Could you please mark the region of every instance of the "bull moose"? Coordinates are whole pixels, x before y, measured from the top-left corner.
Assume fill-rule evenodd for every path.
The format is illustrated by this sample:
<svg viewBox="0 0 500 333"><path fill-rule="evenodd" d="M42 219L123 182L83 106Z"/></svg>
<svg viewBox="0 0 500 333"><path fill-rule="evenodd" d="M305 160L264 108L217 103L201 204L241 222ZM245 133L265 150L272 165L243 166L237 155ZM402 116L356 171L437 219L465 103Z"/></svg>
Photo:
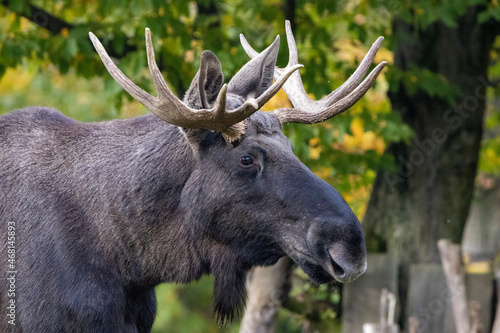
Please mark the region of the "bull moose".
<svg viewBox="0 0 500 333"><path fill-rule="evenodd" d="M254 266L272 265L287 254L315 283L346 282L357 277L366 270L366 248L360 223L348 205L335 189L315 175L294 156L291 145L281 130L284 123L312 124L324 121L348 109L366 93L386 63L382 62L363 80L383 39L376 41L359 67L343 85L321 100L313 101L306 95L300 77L297 50L290 24L285 22L290 56L287 68L275 68L279 45L279 37L261 53L254 51L242 35L241 42L251 60L225 85L219 59L210 51L203 51L199 69L182 101L171 92L157 66L149 29L145 32L148 64L158 94L155 98L137 86L121 72L92 32L90 38L111 76L152 114L126 119L89 123L78 122L55 110L42 107L29 107L0 116L0 254L9 254L10 264L1 264L0 331L31 332L150 332L156 312L155 285L166 282L187 283L207 274L214 275L214 314L222 322L232 321L244 307L246 273ZM265 112L258 111L282 86L294 107Z"/></svg>

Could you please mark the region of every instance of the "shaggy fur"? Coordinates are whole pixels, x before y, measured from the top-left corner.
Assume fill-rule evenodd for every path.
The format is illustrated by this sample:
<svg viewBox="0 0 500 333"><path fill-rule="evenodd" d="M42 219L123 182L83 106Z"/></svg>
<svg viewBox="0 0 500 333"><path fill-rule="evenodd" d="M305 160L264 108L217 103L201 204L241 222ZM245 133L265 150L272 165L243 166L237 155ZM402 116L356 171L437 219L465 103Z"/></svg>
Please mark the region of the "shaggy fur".
<svg viewBox="0 0 500 333"><path fill-rule="evenodd" d="M16 269L17 273L15 297L7 296L6 263L0 265L0 332L150 332L156 309L154 287L163 282L187 283L210 273L214 275L214 312L221 322L233 320L244 308L246 272L253 266L272 264L287 253L317 283L353 278L365 269L365 246L360 224L341 196L330 186L318 178L293 155L291 145L281 131L281 124L273 114L257 112L246 121L246 134L237 142L228 143L220 133L201 130L180 129L151 115L96 123L79 123L52 109L34 107L15 111L0 118L0 253L6 257L8 221L15 224ZM212 103L222 81L220 69L207 65L206 82L196 81L187 94L186 104ZM16 326L7 324L7 304L13 298L16 303ZM238 76L260 76L262 72L244 68ZM268 87L273 72L268 70L266 76L255 79ZM251 157L253 164L244 166L240 161L242 156ZM202 95L198 89L208 89Z"/></svg>

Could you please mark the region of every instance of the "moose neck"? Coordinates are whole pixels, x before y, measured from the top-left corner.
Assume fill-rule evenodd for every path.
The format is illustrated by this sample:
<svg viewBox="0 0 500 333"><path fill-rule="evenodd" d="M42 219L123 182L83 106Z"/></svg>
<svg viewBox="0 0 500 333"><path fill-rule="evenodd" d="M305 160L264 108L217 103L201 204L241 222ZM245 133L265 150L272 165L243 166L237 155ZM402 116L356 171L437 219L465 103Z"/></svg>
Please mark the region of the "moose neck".
<svg viewBox="0 0 500 333"><path fill-rule="evenodd" d="M111 122L103 126L105 131L114 131L122 134L115 144L126 150L118 159L106 166L98 164L97 168L108 168L109 173L105 182L119 184L121 186L106 186L103 192L99 192L101 205L108 209L100 209L103 226L99 226L101 245L109 260L118 263L119 274L127 287L146 289L163 282L187 282L198 279L202 274L213 273L215 278L215 290L219 289L221 293L235 285L243 285L242 290L237 290L235 305L243 297L245 274L249 267L224 246L205 236L200 229L198 221L193 219L188 207L183 207L181 199L186 184L196 166L195 155L184 134L178 127L166 124L153 115Z"/></svg>

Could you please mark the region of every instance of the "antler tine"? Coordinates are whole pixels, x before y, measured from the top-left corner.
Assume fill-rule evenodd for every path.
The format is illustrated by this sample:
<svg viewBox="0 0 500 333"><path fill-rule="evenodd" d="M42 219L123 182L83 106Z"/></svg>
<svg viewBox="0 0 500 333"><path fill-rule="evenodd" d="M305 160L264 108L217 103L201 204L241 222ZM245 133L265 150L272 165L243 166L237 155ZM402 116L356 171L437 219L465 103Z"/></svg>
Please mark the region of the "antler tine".
<svg viewBox="0 0 500 333"><path fill-rule="evenodd" d="M117 83L135 99L145 105L149 109L153 107L155 97L152 96L140 88L127 77L123 73L115 64L109 56L102 45L97 37L91 32L89 32L89 36L97 52L108 71Z"/></svg>
<svg viewBox="0 0 500 333"><path fill-rule="evenodd" d="M151 38L150 30L146 28L145 35L148 61L148 65L156 88L158 92L158 97L154 97L149 94L140 88L127 77L123 73L115 64L109 56L96 36L90 32L89 36L99 55L111 76L133 97L161 119L169 123L179 126L189 128L194 128L224 131L235 123L229 123L223 119L218 124L215 120L215 117L218 121L221 117L221 109L225 112L225 107L227 88L221 90L217 98L218 103L211 109L203 109L199 110L190 108L174 95L168 87L156 63ZM248 108L248 103L241 106ZM237 108L236 113L242 111Z"/></svg>
<svg viewBox="0 0 500 333"><path fill-rule="evenodd" d="M304 89L300 74L298 72L291 75L291 78L284 83L283 89L294 106L305 109L310 108L311 103L318 103L318 102L310 99ZM298 64L298 53L295 40L291 28L290 22L286 19L285 24L286 28L287 42L289 50L289 61L286 67L283 69L275 66L274 79L277 80L281 77L287 68L290 68ZM243 34L240 34L240 42L243 48L249 57L253 58L259 54L247 41Z"/></svg>
<svg viewBox="0 0 500 333"><path fill-rule="evenodd" d="M337 89L321 100L324 105L330 105L331 103L336 101L340 98L342 98L348 94L357 87L364 77L368 71L371 64L377 53L384 38L385 37L380 36L373 44L369 51L353 74L339 87Z"/></svg>
<svg viewBox="0 0 500 333"><path fill-rule="evenodd" d="M283 88L285 92L294 106L302 109L307 110L313 106L313 110L318 103L318 102L313 100L308 96L303 84L301 77L299 73L297 73L291 78ZM291 28L291 24L289 20L285 20L285 27L287 39L287 43L289 50L289 60L287 66L288 67L298 63L298 52L294 36Z"/></svg>
<svg viewBox="0 0 500 333"><path fill-rule="evenodd" d="M293 122L302 123L315 123L324 121L346 110L359 100L371 86L380 72L387 63L383 62L374 69L365 80L363 80L384 38L380 36L373 45L356 70L347 81L327 96L318 101L310 99L305 90L300 76L298 72L292 74L290 79L283 85L283 89L294 107L293 109L280 109L274 111L283 123ZM285 69L275 67L275 79L279 79L283 74L286 69L298 63L298 55L296 43L291 28L291 23L287 20L285 24L287 39L289 50L289 62ZM240 35L240 41L246 53L252 58L259 54L249 44L243 35Z"/></svg>
<svg viewBox="0 0 500 333"><path fill-rule="evenodd" d="M314 113L304 111L298 108L282 108L274 110L275 113L281 121L283 123L294 123L313 124L325 121L347 110L359 100L369 89L387 63L386 61L383 61L364 79L362 83L355 88L355 89L342 99L322 110Z"/></svg>
<svg viewBox="0 0 500 333"><path fill-rule="evenodd" d="M297 74L296 70L300 68L305 67L301 64L297 64L290 67L285 68L281 76L276 80L274 84L265 91L262 95L257 98L258 105L263 105L273 97L288 81L290 77Z"/></svg>
<svg viewBox="0 0 500 333"><path fill-rule="evenodd" d="M155 104L152 108L148 108L151 112L166 122L185 127L193 127L192 116L194 110L188 107L172 93L162 75L155 60L155 54L152 42L150 28L145 28L145 39L149 71L158 94L158 96L155 100ZM186 119L189 123L183 123Z"/></svg>
<svg viewBox="0 0 500 333"><path fill-rule="evenodd" d="M253 48L248 42L242 33L240 33L240 42L244 50L251 59L252 59L259 54L258 52L253 49Z"/></svg>
<svg viewBox="0 0 500 333"><path fill-rule="evenodd" d="M298 52L294 36L292 31L291 24L289 20L285 20L285 29L287 38L287 42L289 50L289 61L287 66L293 65L298 63Z"/></svg>
<svg viewBox="0 0 500 333"><path fill-rule="evenodd" d="M230 119L233 124L243 120L259 109L273 97L283 86L287 81L298 69L303 67L303 65L299 64L286 69L283 73L282 76L277 79L269 88L256 99L252 98L249 99L241 106L238 109L229 111L224 114L225 119Z"/></svg>
<svg viewBox="0 0 500 333"><path fill-rule="evenodd" d="M172 92L170 90L159 69L155 59L155 54L152 42L150 29L146 27L145 32L145 38L147 54L148 65L153 81L158 93L158 95L163 97L165 96L172 95Z"/></svg>
<svg viewBox="0 0 500 333"><path fill-rule="evenodd" d="M171 92L156 63L150 30L146 27L145 36L149 70L158 93L158 97L154 97L147 93L126 77L109 56L100 42L93 33L89 33L90 38L105 66L113 78L133 97L161 119L171 124L187 128L212 130L220 132L230 141L237 139L244 133L244 126L241 122L255 112L271 98L283 85L286 81L301 65L295 65L283 72L280 78L260 96L256 99L252 98L244 102L241 106L234 110L226 111L226 102L228 86L224 84L217 97L214 107L210 109L193 109L187 106Z"/></svg>

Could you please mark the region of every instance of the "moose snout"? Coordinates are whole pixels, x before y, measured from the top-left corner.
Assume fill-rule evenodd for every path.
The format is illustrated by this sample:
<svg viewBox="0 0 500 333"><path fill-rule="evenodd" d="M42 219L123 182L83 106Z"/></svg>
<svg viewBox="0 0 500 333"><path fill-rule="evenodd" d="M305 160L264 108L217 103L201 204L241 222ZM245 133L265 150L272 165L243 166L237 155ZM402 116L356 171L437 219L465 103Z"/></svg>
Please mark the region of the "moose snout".
<svg viewBox="0 0 500 333"><path fill-rule="evenodd" d="M366 258L366 251L363 243L362 249L353 249L353 254L345 250L350 247L338 242L329 246L327 251L332 262L327 263L328 270L333 277L340 282L349 282L355 279L365 272L367 267Z"/></svg>
<svg viewBox="0 0 500 333"><path fill-rule="evenodd" d="M307 235L307 244L313 255L319 262L323 269L333 278L340 282L349 282L355 279L365 272L367 267L366 258L366 247L363 232L360 223L353 213L350 216L345 214L342 219L320 217L313 219L309 227Z"/></svg>

